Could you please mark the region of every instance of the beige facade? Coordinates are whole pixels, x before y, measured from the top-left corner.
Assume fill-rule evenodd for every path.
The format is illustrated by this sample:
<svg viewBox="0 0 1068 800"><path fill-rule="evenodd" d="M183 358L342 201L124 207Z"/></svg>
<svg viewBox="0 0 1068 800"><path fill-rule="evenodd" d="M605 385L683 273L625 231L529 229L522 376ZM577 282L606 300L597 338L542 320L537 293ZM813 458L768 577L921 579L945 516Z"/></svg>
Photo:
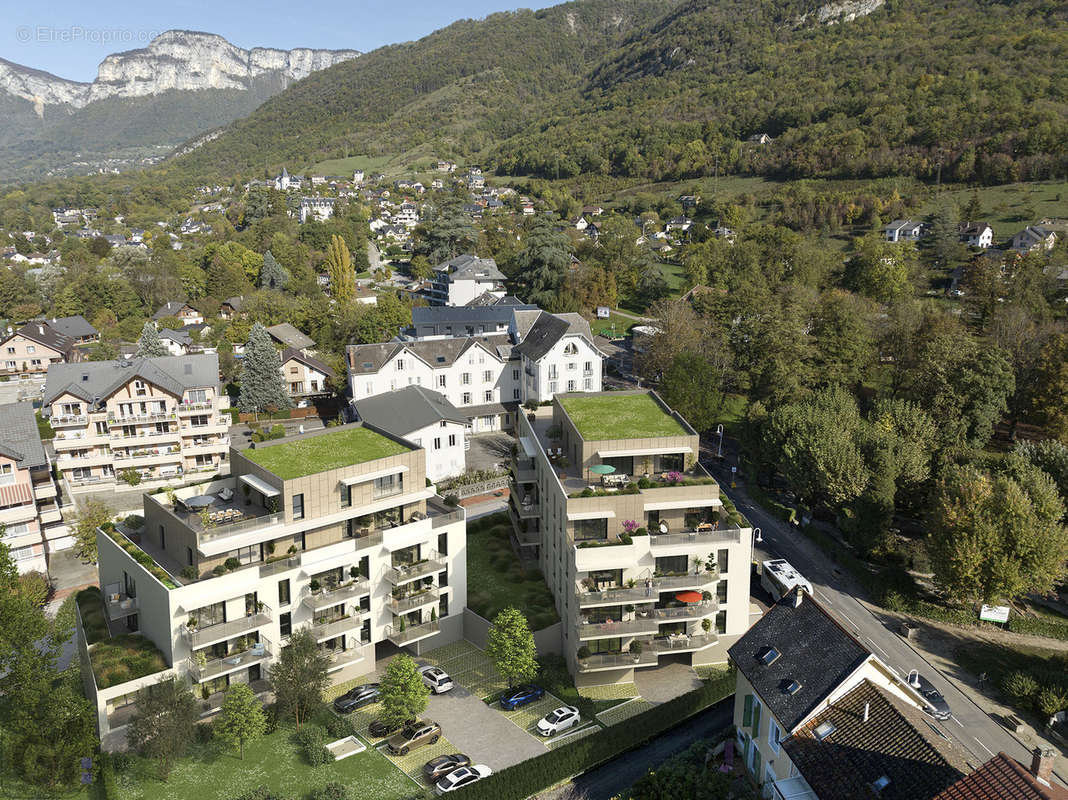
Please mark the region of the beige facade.
<svg viewBox="0 0 1068 800"><path fill-rule="evenodd" d="M66 362L66 354L16 332L2 343L2 374L15 375L13 374L28 375L46 373L51 364Z"/></svg>
<svg viewBox="0 0 1068 800"><path fill-rule="evenodd" d="M288 393L293 399L298 401L307 397L325 394L328 390L326 384L327 374L313 368L300 359L290 358L281 365L282 372Z"/></svg>
<svg viewBox="0 0 1068 800"><path fill-rule="evenodd" d="M633 680L633 669L657 665L661 655L685 654L692 664L725 663L727 649L749 626L749 576L753 533L744 520L725 511L716 482L696 463L700 437L677 415L652 394L664 415L678 421L684 433L678 436L600 440L585 440L559 401L520 418L509 511L522 546L536 553L564 624L564 653L579 686ZM610 464L627 467L604 479L590 468ZM678 479L664 479L678 467Z"/></svg>

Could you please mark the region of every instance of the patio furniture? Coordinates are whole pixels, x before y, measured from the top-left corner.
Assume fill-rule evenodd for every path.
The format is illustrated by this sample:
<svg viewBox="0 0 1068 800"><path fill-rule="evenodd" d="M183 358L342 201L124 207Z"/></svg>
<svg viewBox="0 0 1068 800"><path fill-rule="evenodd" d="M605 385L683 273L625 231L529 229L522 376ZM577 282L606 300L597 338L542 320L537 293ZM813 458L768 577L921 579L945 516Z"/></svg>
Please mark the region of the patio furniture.
<svg viewBox="0 0 1068 800"><path fill-rule="evenodd" d="M218 494L219 499L226 501L231 500L234 496L234 491L229 487L224 487Z"/></svg>
<svg viewBox="0 0 1068 800"><path fill-rule="evenodd" d="M262 642L258 642L253 645L250 651L250 655L254 657L259 657L265 655L265 646Z"/></svg>

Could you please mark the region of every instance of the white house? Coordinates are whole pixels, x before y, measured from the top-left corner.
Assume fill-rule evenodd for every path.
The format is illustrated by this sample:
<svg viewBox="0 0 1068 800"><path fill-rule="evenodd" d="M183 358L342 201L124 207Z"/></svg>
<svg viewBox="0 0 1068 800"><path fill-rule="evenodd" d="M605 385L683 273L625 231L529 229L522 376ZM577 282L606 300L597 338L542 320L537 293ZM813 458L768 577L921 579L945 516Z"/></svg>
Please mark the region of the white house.
<svg viewBox="0 0 1068 800"><path fill-rule="evenodd" d="M971 247L976 247L985 249L991 247L993 243L993 230L990 225L984 222L961 222L958 227L959 240Z"/></svg>
<svg viewBox="0 0 1068 800"><path fill-rule="evenodd" d="M164 346L167 350L169 355L176 356L188 355L193 344L190 334L184 330L178 331L165 328L159 331L159 337Z"/></svg>
<svg viewBox="0 0 1068 800"><path fill-rule="evenodd" d="M924 231L924 224L910 220L901 220L899 219L892 222L884 228L885 239L889 242L912 241L918 241L922 236Z"/></svg>
<svg viewBox="0 0 1068 800"><path fill-rule="evenodd" d="M324 222L333 216L337 200L330 197L302 197L299 209L299 219L301 224L306 223L309 219L320 222Z"/></svg>
<svg viewBox="0 0 1068 800"><path fill-rule="evenodd" d="M1040 226L1029 226L1012 237L1012 249L1022 252L1038 252L1052 250L1056 243L1057 237L1055 232Z"/></svg>
<svg viewBox="0 0 1068 800"><path fill-rule="evenodd" d="M466 468L466 433L469 420L444 395L420 386L408 386L393 392L353 401L352 406L358 420L411 442L426 451L426 477L433 482L463 474Z"/></svg>
<svg viewBox="0 0 1068 800"><path fill-rule="evenodd" d="M464 254L436 266L428 294L428 300L433 305L463 306L486 292L503 297L505 276L501 273L493 259Z"/></svg>

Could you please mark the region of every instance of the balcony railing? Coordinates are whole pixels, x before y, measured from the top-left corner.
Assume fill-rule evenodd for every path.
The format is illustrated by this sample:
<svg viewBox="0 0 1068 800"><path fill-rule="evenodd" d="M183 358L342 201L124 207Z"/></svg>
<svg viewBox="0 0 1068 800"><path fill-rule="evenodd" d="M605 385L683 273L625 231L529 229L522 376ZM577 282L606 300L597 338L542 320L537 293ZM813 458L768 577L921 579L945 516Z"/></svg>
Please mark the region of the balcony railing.
<svg viewBox="0 0 1068 800"><path fill-rule="evenodd" d="M586 658L578 659L579 672L593 671L607 669L618 669L638 667L651 665L657 663L657 653L644 648L640 654L624 653L595 653Z"/></svg>
<svg viewBox="0 0 1068 800"><path fill-rule="evenodd" d="M239 652L231 654L222 658L218 658L199 663L195 657L189 659L189 670L196 682L205 682L226 673L240 670L267 660L271 655L271 650L268 640L261 636L259 643Z"/></svg>
<svg viewBox="0 0 1068 800"><path fill-rule="evenodd" d="M654 582L658 583L662 590L683 589L702 587L715 582L719 579L718 569L711 572L703 571L697 574L675 575L666 575L654 577Z"/></svg>
<svg viewBox="0 0 1068 800"><path fill-rule="evenodd" d="M121 432L113 432L109 434L109 439L118 441L157 438L162 437L177 438L181 435L176 428L175 430L161 431L145 431L127 435Z"/></svg>
<svg viewBox="0 0 1068 800"><path fill-rule="evenodd" d="M652 587L646 587L644 580L639 582L635 587L615 587L599 590L588 591L580 585L576 587L576 591L580 607L590 607L628 603L657 602L660 589L660 585L657 579L652 582Z"/></svg>
<svg viewBox="0 0 1068 800"><path fill-rule="evenodd" d="M355 628L359 628L362 623L362 611L342 616L333 616L313 619L310 629L317 641L321 641L339 636Z"/></svg>
<svg viewBox="0 0 1068 800"><path fill-rule="evenodd" d="M419 562L408 565L399 565L387 570L385 576L390 583L398 585L436 574L446 569L447 562L434 551L429 557Z"/></svg>
<svg viewBox="0 0 1068 800"><path fill-rule="evenodd" d="M301 563L301 559L298 555L294 555L288 558L284 558L269 562L259 565L259 573L261 578L267 577L299 567Z"/></svg>
<svg viewBox="0 0 1068 800"><path fill-rule="evenodd" d="M666 620L699 619L713 613L718 610L718 604L714 599L680 606L664 607L638 611L639 616L660 621Z"/></svg>
<svg viewBox="0 0 1068 800"><path fill-rule="evenodd" d="M439 587L434 584L418 592L400 596L391 596L389 605L392 611L397 614L403 614L438 602L440 595Z"/></svg>
<svg viewBox="0 0 1068 800"><path fill-rule="evenodd" d="M391 625L385 627L386 638L398 646L403 646L415 641L436 634L441 630L439 620L433 620L419 624L408 625L402 630Z"/></svg>
<svg viewBox="0 0 1068 800"><path fill-rule="evenodd" d="M657 621L650 618L624 621L597 623L580 622L578 629L578 640L583 640L621 636L655 633L657 628Z"/></svg>
<svg viewBox="0 0 1068 800"><path fill-rule="evenodd" d="M430 516L432 529L440 528L458 521L462 520L465 513L461 508L447 512L441 513L432 513Z"/></svg>
<svg viewBox="0 0 1068 800"><path fill-rule="evenodd" d="M210 411L214 409L214 403L209 401L210 402L186 403L182 403L177 406L177 413L181 414L190 413L201 411Z"/></svg>
<svg viewBox="0 0 1068 800"><path fill-rule="evenodd" d="M652 649L654 653L665 652L675 652L700 649L717 644L720 638L714 633L703 633L701 634L677 634L664 637L658 637L643 643L647 649Z"/></svg>
<svg viewBox="0 0 1068 800"><path fill-rule="evenodd" d="M120 594L118 600L113 600L111 596L105 596L105 604L108 614L110 620L117 620L129 616L138 612L138 603L136 597L130 597L124 594Z"/></svg>
<svg viewBox="0 0 1068 800"><path fill-rule="evenodd" d="M675 533L651 535L651 543L653 547L678 545L741 542L741 528L723 528L713 530L692 530Z"/></svg>
<svg viewBox="0 0 1068 800"><path fill-rule="evenodd" d="M343 585L324 589L318 592L309 593L303 598L302 603L313 612L323 608L328 608L365 595L370 592L370 584L368 578L361 578Z"/></svg>
<svg viewBox="0 0 1068 800"><path fill-rule="evenodd" d="M330 663L328 670L336 670L363 660L363 650L359 646L342 651L334 651L328 654Z"/></svg>
<svg viewBox="0 0 1068 800"><path fill-rule="evenodd" d="M52 415L49 419L50 424L53 428L63 426L83 425L87 424L88 420L87 416L83 415Z"/></svg>
<svg viewBox="0 0 1068 800"><path fill-rule="evenodd" d="M187 626L182 627L183 634L191 647L196 648L236 636L245 634L270 624L272 619L269 607L263 606L262 610L250 615L233 620L191 630Z"/></svg>
<svg viewBox="0 0 1068 800"><path fill-rule="evenodd" d="M217 524L205 529L197 516L191 513L185 522L198 531L198 538L201 543L208 542L246 532L282 524L285 520L283 512L253 517L226 524ZM192 517L196 517L195 522L191 522Z"/></svg>
<svg viewBox="0 0 1068 800"><path fill-rule="evenodd" d="M152 422L168 420L175 420L177 417L175 411L166 411L143 414L126 415L110 413L107 416L107 420L111 425L118 424L129 424L141 422Z"/></svg>

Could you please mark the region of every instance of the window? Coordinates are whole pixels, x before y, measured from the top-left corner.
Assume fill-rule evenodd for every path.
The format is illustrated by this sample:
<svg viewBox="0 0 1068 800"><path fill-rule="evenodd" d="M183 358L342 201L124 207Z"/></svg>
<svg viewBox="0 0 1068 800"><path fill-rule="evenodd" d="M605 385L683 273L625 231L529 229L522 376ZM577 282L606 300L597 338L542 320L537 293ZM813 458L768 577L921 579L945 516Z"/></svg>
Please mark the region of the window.
<svg viewBox="0 0 1068 800"><path fill-rule="evenodd" d="M518 369L513 369L513 380L519 380L520 378L520 370Z"/></svg>
<svg viewBox="0 0 1068 800"><path fill-rule="evenodd" d="M351 507L351 487L345 483L341 485L340 493L341 497L340 504L342 508L346 508Z"/></svg>
<svg viewBox="0 0 1068 800"><path fill-rule="evenodd" d="M433 450L437 450L441 449L441 437L435 437L433 441Z"/></svg>
<svg viewBox="0 0 1068 800"><path fill-rule="evenodd" d="M290 602L290 579L285 579L278 582L278 602L280 606L288 605Z"/></svg>
<svg viewBox="0 0 1068 800"><path fill-rule="evenodd" d="M192 548L188 547L186 548L187 554L187 565L192 566L194 562L193 557L193 553Z"/></svg>
<svg viewBox="0 0 1068 800"><path fill-rule="evenodd" d="M576 368L576 362L568 362L567 365L567 369L570 371L574 371Z"/></svg>
<svg viewBox="0 0 1068 800"><path fill-rule="evenodd" d="M483 382L488 383L493 382L493 376L492 371L488 370L483 372Z"/></svg>
<svg viewBox="0 0 1068 800"><path fill-rule="evenodd" d="M446 385L446 376L444 375L439 375L438 378L438 386L441 387L445 387Z"/></svg>
<svg viewBox="0 0 1068 800"><path fill-rule="evenodd" d="M195 390L190 390L187 392L188 396L188 403L202 403L207 401L207 392L203 389L199 389Z"/></svg>
<svg viewBox="0 0 1068 800"><path fill-rule="evenodd" d="M471 381L471 374L469 373L465 372L461 374L461 385L469 385Z"/></svg>
<svg viewBox="0 0 1068 800"><path fill-rule="evenodd" d="M448 437L448 444L451 448L456 445L456 435L451 433Z"/></svg>
<svg viewBox="0 0 1068 800"><path fill-rule="evenodd" d="M442 428L446 428L448 423L447 424L447 420L441 420L439 423L439 427Z"/></svg>
<svg viewBox="0 0 1068 800"><path fill-rule="evenodd" d="M717 612L715 619L715 626L717 634L722 635L726 635L727 613L724 609Z"/></svg>
<svg viewBox="0 0 1068 800"><path fill-rule="evenodd" d="M727 602L728 581L721 578L717 583L716 589L718 602L722 604Z"/></svg>
<svg viewBox="0 0 1068 800"><path fill-rule="evenodd" d="M556 394L558 391L558 383L555 381L550 381L549 386L549 390L550 394Z"/></svg>
<svg viewBox="0 0 1068 800"><path fill-rule="evenodd" d="M574 392L576 389L576 382L573 380L567 380L567 392Z"/></svg>
<svg viewBox="0 0 1068 800"><path fill-rule="evenodd" d="M7 346L7 353L10 354L15 354L17 348L9 346L8 348Z"/></svg>
<svg viewBox="0 0 1068 800"><path fill-rule="evenodd" d="M293 495L292 505L293 515L293 519L298 520L304 518L304 498L303 493Z"/></svg>
<svg viewBox="0 0 1068 800"><path fill-rule="evenodd" d="M592 373L592 363L591 361L587 361L584 365L584 372L588 374Z"/></svg>
<svg viewBox="0 0 1068 800"><path fill-rule="evenodd" d="M557 366L554 364L549 365L549 370L548 377L551 379L556 379L558 376Z"/></svg>
<svg viewBox="0 0 1068 800"><path fill-rule="evenodd" d="M484 402L489 403L493 401L493 390L488 390L484 392Z"/></svg>
<svg viewBox="0 0 1068 800"><path fill-rule="evenodd" d="M135 396L143 396L147 395L147 386L143 381L139 380L135 380L134 383Z"/></svg>
<svg viewBox="0 0 1068 800"><path fill-rule="evenodd" d="M0 467L0 484L8 484L13 483L15 479L14 468L12 464L2 464Z"/></svg>
<svg viewBox="0 0 1068 800"><path fill-rule="evenodd" d="M780 730L777 724L773 720L769 718L768 744L775 753L779 753L780 737Z"/></svg>
<svg viewBox="0 0 1068 800"><path fill-rule="evenodd" d="M31 345L28 345L26 349L27 354L34 354L35 352L35 346Z"/></svg>
<svg viewBox="0 0 1068 800"><path fill-rule="evenodd" d="M442 533L438 535L437 546L437 550L440 555L448 555L448 533Z"/></svg>
<svg viewBox="0 0 1068 800"><path fill-rule="evenodd" d="M565 344L564 353L566 355L575 355L578 351L577 344L573 342L569 342L566 346Z"/></svg>
<svg viewBox="0 0 1068 800"><path fill-rule="evenodd" d="M719 549L717 555L717 561L716 559L717 568L720 574L726 574L728 570L729 559L728 561L729 549Z"/></svg>
<svg viewBox="0 0 1068 800"><path fill-rule="evenodd" d="M592 386L592 378L585 378L583 382L583 389L586 391L591 391L593 387Z"/></svg>
<svg viewBox="0 0 1068 800"><path fill-rule="evenodd" d="M206 415L197 415L190 418L190 423L191 427L205 427L209 425L209 417Z"/></svg>
<svg viewBox="0 0 1068 800"><path fill-rule="evenodd" d="M292 630L291 617L291 612L286 612L279 615L279 632L282 637L286 637L290 635Z"/></svg>
<svg viewBox="0 0 1068 800"><path fill-rule="evenodd" d="M447 571L441 571L438 575L438 584L440 588L444 588L448 586L448 575Z"/></svg>
<svg viewBox="0 0 1068 800"><path fill-rule="evenodd" d="M516 389L513 389L513 399L518 400L520 399L520 391L518 388L514 388Z"/></svg>
<svg viewBox="0 0 1068 800"><path fill-rule="evenodd" d="M403 475L399 473L397 474L376 478L373 483L373 497L378 498L400 493L403 492Z"/></svg>
<svg viewBox="0 0 1068 800"><path fill-rule="evenodd" d="M463 405L469 405L472 403L471 394L470 392L463 392L461 401Z"/></svg>
<svg viewBox="0 0 1068 800"><path fill-rule="evenodd" d="M404 359L398 358L396 361L396 371L403 371L405 368L405 364Z"/></svg>
<svg viewBox="0 0 1068 800"><path fill-rule="evenodd" d="M449 612L448 608L448 596L445 594L441 594L439 601L439 618L443 618L448 616Z"/></svg>
<svg viewBox="0 0 1068 800"><path fill-rule="evenodd" d="M608 538L606 517L587 520L577 520L573 522L574 537L574 541L606 540Z"/></svg>
<svg viewBox="0 0 1068 800"><path fill-rule="evenodd" d="M163 525L159 525L159 534L160 546L161 550L166 550L166 538L165 529Z"/></svg>

